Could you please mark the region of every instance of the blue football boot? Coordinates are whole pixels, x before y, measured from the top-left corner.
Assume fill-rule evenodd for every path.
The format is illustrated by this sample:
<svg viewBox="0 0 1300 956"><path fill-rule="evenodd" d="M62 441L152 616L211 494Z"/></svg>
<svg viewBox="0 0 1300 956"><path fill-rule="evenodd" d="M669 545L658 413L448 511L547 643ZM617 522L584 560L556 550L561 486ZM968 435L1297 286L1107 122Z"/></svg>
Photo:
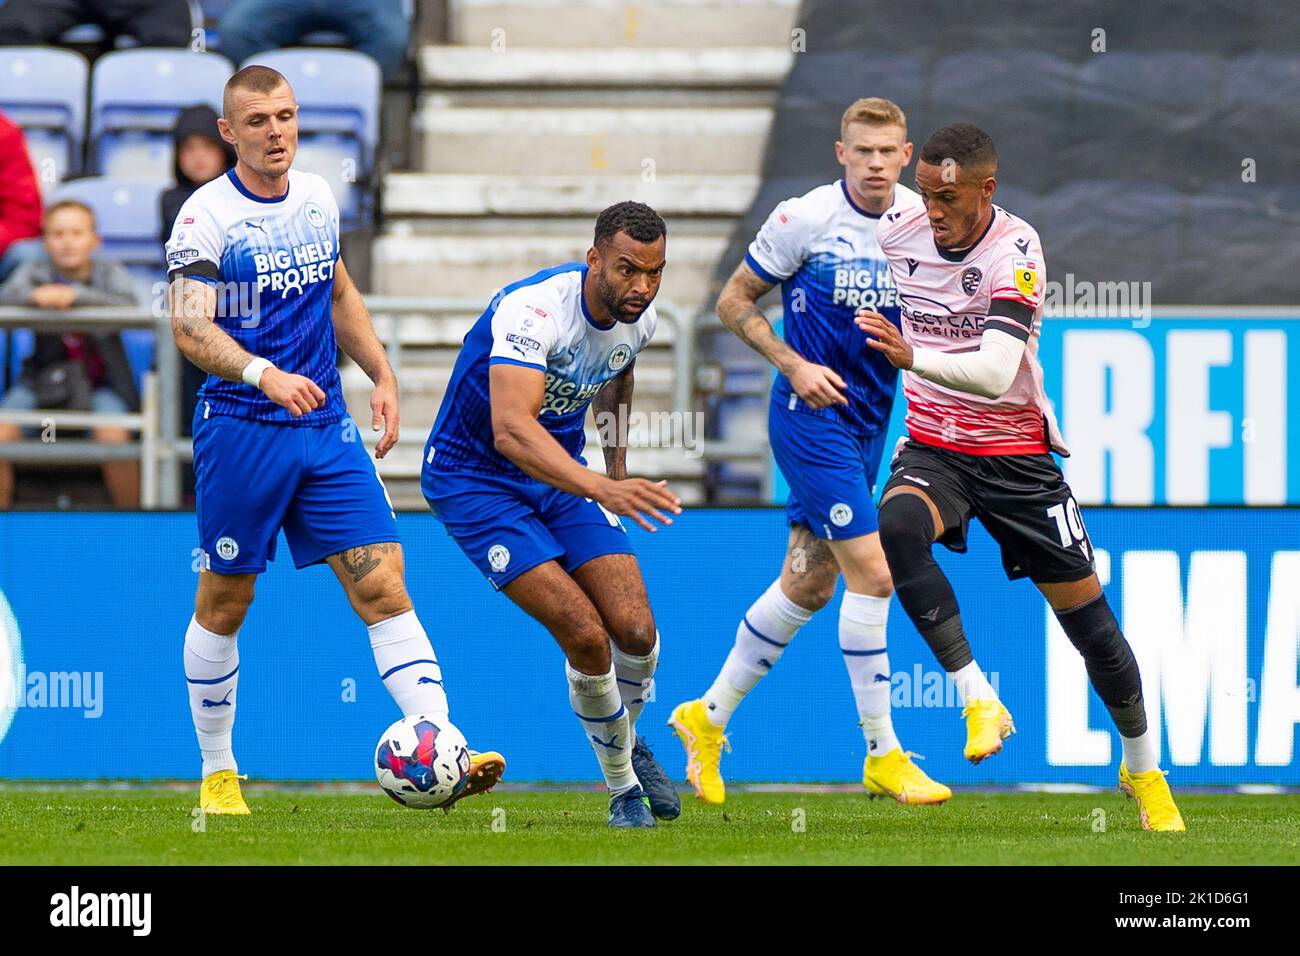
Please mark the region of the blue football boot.
<svg viewBox="0 0 1300 956"><path fill-rule="evenodd" d="M608 821L608 826L614 828L632 828L655 827L656 823L649 806L648 800L640 786L635 786L628 790L611 797Z"/></svg>
<svg viewBox="0 0 1300 956"><path fill-rule="evenodd" d="M681 811L681 802L676 789L643 739L638 735L632 751L631 758L634 771L649 800L650 809L654 817L663 820L671 820L677 818Z"/></svg>

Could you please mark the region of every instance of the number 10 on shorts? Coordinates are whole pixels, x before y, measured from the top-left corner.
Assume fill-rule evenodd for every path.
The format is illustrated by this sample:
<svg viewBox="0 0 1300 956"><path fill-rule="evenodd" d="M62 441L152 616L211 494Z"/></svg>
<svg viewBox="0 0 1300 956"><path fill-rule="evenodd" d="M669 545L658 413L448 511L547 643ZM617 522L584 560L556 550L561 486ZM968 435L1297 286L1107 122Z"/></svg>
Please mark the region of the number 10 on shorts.
<svg viewBox="0 0 1300 956"><path fill-rule="evenodd" d="M1055 521L1062 547L1069 548L1077 542L1086 558L1090 556L1089 544L1078 507L1074 498L1070 496L1066 501L1047 509L1047 515Z"/></svg>

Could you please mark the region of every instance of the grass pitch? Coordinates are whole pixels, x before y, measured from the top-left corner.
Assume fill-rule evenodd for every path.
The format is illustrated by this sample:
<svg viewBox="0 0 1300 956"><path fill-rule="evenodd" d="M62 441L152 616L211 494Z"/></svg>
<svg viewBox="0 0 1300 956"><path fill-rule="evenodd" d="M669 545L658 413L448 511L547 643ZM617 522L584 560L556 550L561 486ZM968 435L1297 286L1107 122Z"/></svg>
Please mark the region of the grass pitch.
<svg viewBox="0 0 1300 956"><path fill-rule="evenodd" d="M614 832L605 827L607 797L593 790L528 792L503 786L488 795L463 801L452 814L404 810L370 787L345 789L246 787L252 817L197 819L194 788L65 788L20 784L0 788L0 864L185 864L204 865L327 864L1293 864L1300 860L1300 795L1179 794L1178 799L1190 831L1185 834L1149 834L1140 829L1135 805L1114 793L1063 794L960 792L944 807L907 807L844 792L735 792L723 807L708 807L686 796L681 818L644 831Z"/></svg>

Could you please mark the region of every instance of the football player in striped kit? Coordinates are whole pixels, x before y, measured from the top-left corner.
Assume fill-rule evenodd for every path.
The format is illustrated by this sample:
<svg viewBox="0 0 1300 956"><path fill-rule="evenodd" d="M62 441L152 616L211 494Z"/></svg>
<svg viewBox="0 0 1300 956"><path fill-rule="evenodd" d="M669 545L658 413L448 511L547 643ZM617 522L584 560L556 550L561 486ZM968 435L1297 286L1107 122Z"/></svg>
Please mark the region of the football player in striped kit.
<svg viewBox="0 0 1300 956"><path fill-rule="evenodd" d="M934 132L922 149L915 180L925 206L887 213L878 235L896 279L902 313L901 328L876 310L861 310L857 320L870 346L903 371L908 434L893 459L880 510L881 539L901 605L958 687L967 723L966 757L975 764L998 752L1014 730L1012 719L972 655L953 590L931 554L935 540L956 552L965 552L968 521L975 516L998 543L1008 579L1030 578L1047 599L1066 636L1082 655L1092 685L1119 731L1124 754L1119 770L1120 788L1137 801L1145 830L1184 831L1185 825L1158 764L1157 742L1148 728L1137 661L1103 593L1094 568L1093 549L1074 497L1051 453L1068 454L1046 395L1037 355L1046 273L1039 236L1030 224L991 202L996 189L997 153L989 134L971 124L953 124Z"/></svg>

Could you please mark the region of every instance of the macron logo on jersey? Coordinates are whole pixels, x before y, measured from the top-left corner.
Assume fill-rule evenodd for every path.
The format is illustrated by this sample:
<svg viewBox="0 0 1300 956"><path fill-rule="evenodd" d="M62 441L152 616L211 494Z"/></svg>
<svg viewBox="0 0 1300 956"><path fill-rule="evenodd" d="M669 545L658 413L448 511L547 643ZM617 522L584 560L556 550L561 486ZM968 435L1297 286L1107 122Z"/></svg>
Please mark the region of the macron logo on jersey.
<svg viewBox="0 0 1300 956"><path fill-rule="evenodd" d="M277 249L264 253L253 253L252 259L257 275L257 292L279 292L281 299L286 299L294 291L301 296L304 292L303 285L332 281L334 274L334 244L330 239L325 239L293 246L289 249Z"/></svg>

